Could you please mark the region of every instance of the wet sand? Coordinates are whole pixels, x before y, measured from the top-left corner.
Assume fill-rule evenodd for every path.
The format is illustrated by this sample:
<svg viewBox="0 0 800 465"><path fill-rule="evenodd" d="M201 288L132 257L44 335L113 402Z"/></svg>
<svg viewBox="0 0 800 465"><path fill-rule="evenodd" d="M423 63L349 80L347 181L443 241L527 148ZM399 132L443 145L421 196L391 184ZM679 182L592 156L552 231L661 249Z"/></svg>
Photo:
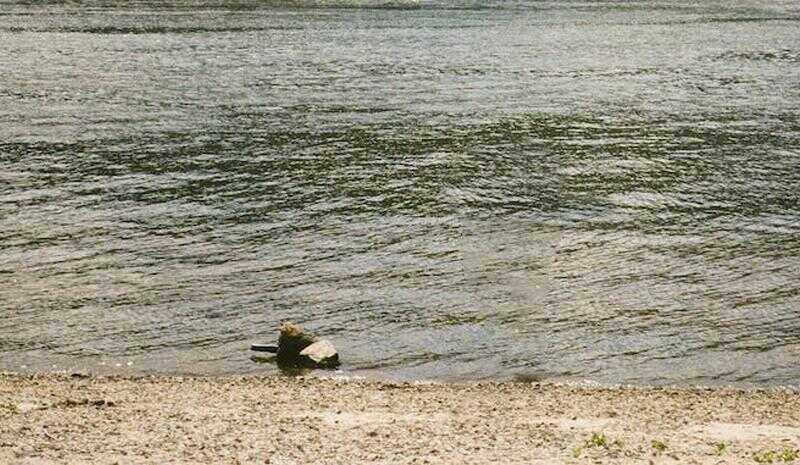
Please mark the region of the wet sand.
<svg viewBox="0 0 800 465"><path fill-rule="evenodd" d="M1 374L0 379L0 464L149 464L153 463L246 464L333 464L356 463L383 464L585 464L737 464L789 460L800 446L800 394L793 391L642 387L608 387L530 383L426 384L307 378L265 377L101 377Z"/></svg>

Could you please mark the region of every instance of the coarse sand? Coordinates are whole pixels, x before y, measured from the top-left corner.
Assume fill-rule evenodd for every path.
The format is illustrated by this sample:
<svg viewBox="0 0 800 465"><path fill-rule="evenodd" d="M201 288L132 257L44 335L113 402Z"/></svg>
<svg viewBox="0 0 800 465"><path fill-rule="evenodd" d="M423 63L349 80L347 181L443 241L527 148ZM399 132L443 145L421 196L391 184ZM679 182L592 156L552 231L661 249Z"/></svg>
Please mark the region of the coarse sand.
<svg viewBox="0 0 800 465"><path fill-rule="evenodd" d="M306 377L117 377L54 375L28 375L0 373L0 464L417 464L753 464L771 460L775 463L800 462L800 395L792 389L673 388L661 387L610 387L537 383L481 383L435 384Z"/></svg>

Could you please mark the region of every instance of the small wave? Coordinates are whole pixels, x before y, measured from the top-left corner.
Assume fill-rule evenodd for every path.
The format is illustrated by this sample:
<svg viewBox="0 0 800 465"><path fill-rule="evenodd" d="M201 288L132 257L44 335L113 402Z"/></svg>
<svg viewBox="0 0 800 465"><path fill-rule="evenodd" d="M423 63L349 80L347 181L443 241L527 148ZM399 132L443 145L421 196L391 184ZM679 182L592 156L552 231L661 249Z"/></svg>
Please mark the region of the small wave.
<svg viewBox="0 0 800 465"><path fill-rule="evenodd" d="M479 0L266 0L262 1L244 0L225 1L221 0L200 0L185 2L124 1L110 0L102 2L91 2L92 9L122 9L129 10L146 9L150 11L164 11L190 9L241 11L268 9L347 9L370 10L525 10L535 10L552 9L553 5L546 7L539 2L497 0L493 1ZM62 10L85 7L80 0L67 4L60 2L17 1L7 2L12 5L25 8L45 6ZM0 13L0 16L9 15L29 15L24 11ZM7 3L0 0L0 4Z"/></svg>
<svg viewBox="0 0 800 465"><path fill-rule="evenodd" d="M201 27L165 27L143 25L139 26L132 26L120 27L116 26L86 27L77 26L71 27L18 27L0 28L0 31L12 33L28 32L45 33L67 33L100 34L112 35L117 34L125 35L144 34L178 34L201 33L232 33L283 30L293 30L301 28L271 27L221 27L217 28Z"/></svg>
<svg viewBox="0 0 800 465"><path fill-rule="evenodd" d="M728 52L713 56L710 60L717 61L740 61L773 62L800 63L800 50L782 49L777 50L768 50L737 52Z"/></svg>

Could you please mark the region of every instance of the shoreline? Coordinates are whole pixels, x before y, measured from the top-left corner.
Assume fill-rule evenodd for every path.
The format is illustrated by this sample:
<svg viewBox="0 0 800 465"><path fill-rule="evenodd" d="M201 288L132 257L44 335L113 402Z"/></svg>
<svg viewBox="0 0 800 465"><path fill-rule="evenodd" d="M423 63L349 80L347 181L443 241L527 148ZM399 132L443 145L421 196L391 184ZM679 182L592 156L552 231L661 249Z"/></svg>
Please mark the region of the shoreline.
<svg viewBox="0 0 800 465"><path fill-rule="evenodd" d="M793 387L739 388L735 387L607 386L592 383L502 382L448 383L384 381L334 377L113 375L109 376L0 373L0 464L160 463L319 464L358 463L463 463L620 464L679 463L683 464L800 463L800 393Z"/></svg>

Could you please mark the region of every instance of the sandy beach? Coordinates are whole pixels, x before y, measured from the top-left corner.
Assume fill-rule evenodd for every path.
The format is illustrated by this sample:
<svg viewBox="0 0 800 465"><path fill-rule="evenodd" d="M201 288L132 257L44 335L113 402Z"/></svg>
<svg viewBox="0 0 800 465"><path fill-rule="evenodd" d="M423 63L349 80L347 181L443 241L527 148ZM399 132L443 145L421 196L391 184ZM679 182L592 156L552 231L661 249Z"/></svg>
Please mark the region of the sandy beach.
<svg viewBox="0 0 800 465"><path fill-rule="evenodd" d="M723 464L800 462L800 394L787 390L751 390L686 388L577 386L528 383L429 384L334 379L273 377L99 377L60 375L36 376L0 374L0 464L148 464L152 463L249 464L337 464L349 463L396 464L428 463L433 464L589 464Z"/></svg>

